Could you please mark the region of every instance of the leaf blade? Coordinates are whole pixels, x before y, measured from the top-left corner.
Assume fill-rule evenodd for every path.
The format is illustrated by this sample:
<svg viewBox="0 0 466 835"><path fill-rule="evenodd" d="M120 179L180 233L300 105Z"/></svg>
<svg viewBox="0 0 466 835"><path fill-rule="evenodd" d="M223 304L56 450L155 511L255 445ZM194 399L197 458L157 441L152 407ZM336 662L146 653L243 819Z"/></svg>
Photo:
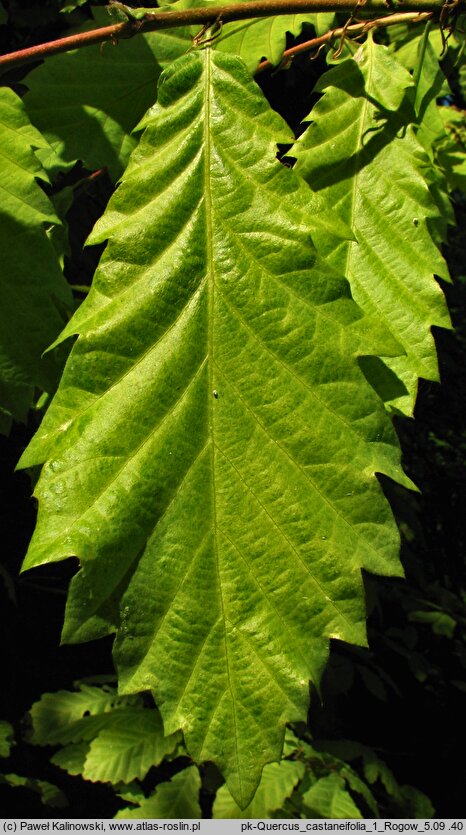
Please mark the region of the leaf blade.
<svg viewBox="0 0 466 835"><path fill-rule="evenodd" d="M32 122L50 143L50 150L42 155L43 166L52 173L81 159L86 168L92 171L105 167L114 181L118 178L126 167L131 152L138 143L132 132L148 108L154 103L160 67L157 59L160 49L160 37L154 33L123 41L117 47L107 44L103 50L97 46L50 57L27 76L28 91L24 99L26 108ZM175 38L161 38L170 42L171 54L181 54ZM102 25L107 25L108 15L98 15ZM63 101L64 84L68 93ZM183 38L181 51L187 48Z"/></svg>
<svg viewBox="0 0 466 835"><path fill-rule="evenodd" d="M222 768L237 804L247 806L259 782L262 766L280 757L286 721L306 717L309 678L318 683L332 636L364 644L366 637L361 567L396 575L398 538L390 510L373 475L376 470L401 477L396 437L384 411L359 369L356 357L377 337L388 353L397 349L362 316L349 296L347 284L322 264L311 241L316 205L305 184L275 160L275 137L285 131L282 121L271 113L240 61L207 50L184 57L164 73L157 107L147 115L145 132L121 184L91 240L109 240L92 290L62 336L79 332L60 389L22 463L48 460L37 488L40 504L39 524L24 567L77 554L84 568L73 583L73 619L79 612L88 636L118 630L115 653L123 693L152 689L168 735L182 728L189 753L196 761L213 760Z"/></svg>
<svg viewBox="0 0 466 835"><path fill-rule="evenodd" d="M305 771L304 764L296 761L283 760L279 763L271 763L264 768L259 786L251 803L243 810L236 804L226 786L222 786L217 793L214 803L212 817L220 819L237 819L241 818L258 819L271 817L271 813L281 808L303 776Z"/></svg>
<svg viewBox="0 0 466 835"><path fill-rule="evenodd" d="M59 223L52 204L37 182L37 178L48 179L33 151L46 145L42 137L29 122L21 99L5 86L0 91L0 137L2 148L2 163L0 177L2 200L0 215L0 245L2 257L0 328L0 404L2 412L18 420L25 421L28 408L33 404L34 386L50 393L54 390L61 367L60 360L53 356L41 357L64 326L66 314L72 307L71 292L62 274L58 257L51 242L48 230Z"/></svg>
<svg viewBox="0 0 466 835"><path fill-rule="evenodd" d="M174 818L187 819L201 818L202 814L199 802L199 795L201 784L198 769L193 765L176 774L169 782L160 783L153 794L139 804L136 808L130 807L119 811L114 818L134 818L139 819L143 818L170 819Z"/></svg>
<svg viewBox="0 0 466 835"><path fill-rule="evenodd" d="M296 169L316 191L324 196L354 231L356 240L343 243L331 256L332 263L348 277L355 301L367 312L383 321L403 346L405 355L384 361L401 384L383 378L372 364L388 406L411 415L419 377L438 380L436 353L431 330L432 325L450 327L450 321L441 290L433 279L433 273L447 278L447 268L428 231L429 222L438 220L438 208L429 190L423 171L429 164L406 115L405 91L412 85L412 78L383 47L368 40L355 57L332 69L320 80L319 91L327 91L310 114L313 123L296 145L298 160Z"/></svg>

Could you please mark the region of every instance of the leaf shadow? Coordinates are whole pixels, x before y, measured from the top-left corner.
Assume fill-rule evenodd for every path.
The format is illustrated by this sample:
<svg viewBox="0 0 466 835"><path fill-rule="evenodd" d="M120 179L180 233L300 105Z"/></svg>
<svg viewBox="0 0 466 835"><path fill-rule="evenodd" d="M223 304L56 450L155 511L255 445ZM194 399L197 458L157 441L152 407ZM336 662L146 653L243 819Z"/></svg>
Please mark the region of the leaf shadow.
<svg viewBox="0 0 466 835"><path fill-rule="evenodd" d="M413 119L411 88L407 88L399 107L395 110L389 109L367 92L363 75L358 66L352 62L351 72L345 74L336 72L331 81L331 86L340 90L353 99L363 99L376 110L373 117L374 125L368 128L362 135L361 148L343 159L320 164L317 178L312 183L312 189L317 192L339 182L352 178L373 162L385 147L390 145L398 138L402 138L406 129Z"/></svg>

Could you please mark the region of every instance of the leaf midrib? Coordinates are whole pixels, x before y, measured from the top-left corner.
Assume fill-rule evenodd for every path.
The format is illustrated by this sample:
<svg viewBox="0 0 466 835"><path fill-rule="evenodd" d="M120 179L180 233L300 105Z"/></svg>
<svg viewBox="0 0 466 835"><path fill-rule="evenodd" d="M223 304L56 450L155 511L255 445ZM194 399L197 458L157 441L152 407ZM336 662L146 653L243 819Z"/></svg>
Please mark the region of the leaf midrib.
<svg viewBox="0 0 466 835"><path fill-rule="evenodd" d="M203 54L204 74L204 89L203 94L204 104L204 188L206 219L207 277L208 297L208 389L207 394L209 402L209 433L211 438L212 500L213 530L213 543L217 573L218 590L222 616L226 672L232 707L232 720L234 731L235 759L235 766L238 774L240 797L244 800L244 791L242 781L242 769L240 768L235 697L232 686L226 628L226 618L222 587L218 548L216 493L215 473L214 414L215 399L213 394L214 386L213 374L214 364L214 324L215 302L215 280L213 242L211 175L211 159L212 155L210 129L212 84L211 77L211 49L208 45Z"/></svg>

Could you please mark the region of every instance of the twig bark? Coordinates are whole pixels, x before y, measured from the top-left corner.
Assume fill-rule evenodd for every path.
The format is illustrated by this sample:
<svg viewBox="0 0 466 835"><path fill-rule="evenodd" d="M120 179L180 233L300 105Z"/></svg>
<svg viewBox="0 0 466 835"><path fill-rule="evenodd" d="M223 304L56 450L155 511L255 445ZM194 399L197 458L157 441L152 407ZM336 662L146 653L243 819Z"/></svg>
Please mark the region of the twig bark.
<svg viewBox="0 0 466 835"><path fill-rule="evenodd" d="M16 66L33 62L51 55L110 41L114 43L120 39L126 39L140 33L192 25L200 25L213 24L217 19L224 24L234 21L297 13L354 11L356 0L250 0L250 2L237 3L223 6L203 7L181 11L155 11L141 20L132 20L73 35L0 56L0 70L6 70ZM364 4L364 13L378 15L393 12L440 12L445 0L366 0Z"/></svg>
<svg viewBox="0 0 466 835"><path fill-rule="evenodd" d="M359 22L330 30L321 36L312 39L284 51L279 67L284 66L297 55L316 49L327 44L332 44L343 36L353 37L362 35L374 28L383 28L402 23L420 23L432 19L433 12L407 13L403 12L380 18ZM266 70L275 68L269 60L264 60L257 66L256 75Z"/></svg>

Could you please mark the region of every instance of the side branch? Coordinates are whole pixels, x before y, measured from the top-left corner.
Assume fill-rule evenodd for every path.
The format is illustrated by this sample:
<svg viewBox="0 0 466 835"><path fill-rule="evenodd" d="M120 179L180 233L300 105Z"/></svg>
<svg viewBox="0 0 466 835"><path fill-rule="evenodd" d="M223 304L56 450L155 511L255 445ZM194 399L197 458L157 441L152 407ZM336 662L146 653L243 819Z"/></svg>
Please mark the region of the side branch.
<svg viewBox="0 0 466 835"><path fill-rule="evenodd" d="M410 13L403 12L380 18L363 21L329 30L322 35L301 43L284 51L281 62L277 67L268 60L264 60L259 64L255 73L256 75L266 70L285 68L295 56L316 49L318 54L321 48L328 44L333 45L335 41L347 38L359 38L371 29L384 28L402 23L419 23L426 22L434 17L432 12Z"/></svg>
<svg viewBox="0 0 466 835"><path fill-rule="evenodd" d="M355 0L250 0L250 2L238 3L222 6L203 7L176 12L172 11L155 11L138 20L132 20L73 35L15 52L0 56L0 69L6 70L15 66L33 62L49 56L99 43L110 42L114 43L120 39L126 39L140 33L192 25L209 25L218 20L225 24L233 21L307 12L312 13L321 12L354 11ZM444 4L444 0L364 0L364 12L379 16L384 13L395 12L440 12ZM459 0L454 0L455 6Z"/></svg>

